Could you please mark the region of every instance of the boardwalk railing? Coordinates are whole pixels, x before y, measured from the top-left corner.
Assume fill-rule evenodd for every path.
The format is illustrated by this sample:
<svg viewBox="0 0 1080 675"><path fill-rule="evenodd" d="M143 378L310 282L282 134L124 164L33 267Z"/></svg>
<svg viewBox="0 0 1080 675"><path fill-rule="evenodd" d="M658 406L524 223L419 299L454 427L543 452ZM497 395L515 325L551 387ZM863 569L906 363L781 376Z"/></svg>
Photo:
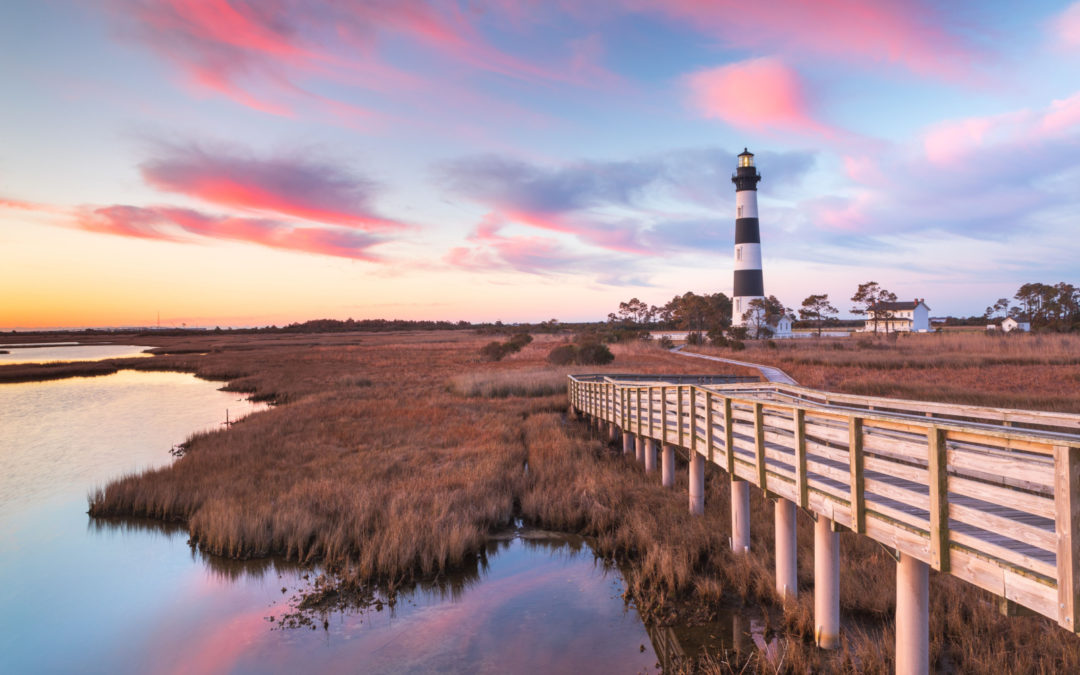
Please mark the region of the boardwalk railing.
<svg viewBox="0 0 1080 675"><path fill-rule="evenodd" d="M623 379L606 375L569 376L569 400L574 409L619 427L624 433L685 450L691 458L700 457L723 468L733 480L741 480L894 549L898 556L908 556L985 589L1005 600L1053 619L1074 633L1080 623L1080 438L1080 416L853 396L778 384L691 384Z"/></svg>

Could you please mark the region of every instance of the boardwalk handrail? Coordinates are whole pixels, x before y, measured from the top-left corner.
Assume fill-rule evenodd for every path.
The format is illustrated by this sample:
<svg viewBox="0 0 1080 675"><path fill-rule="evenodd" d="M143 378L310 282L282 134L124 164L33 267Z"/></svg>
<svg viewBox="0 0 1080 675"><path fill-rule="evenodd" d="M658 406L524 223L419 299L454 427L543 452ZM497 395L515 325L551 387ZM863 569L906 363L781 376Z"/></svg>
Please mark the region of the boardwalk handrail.
<svg viewBox="0 0 1080 675"><path fill-rule="evenodd" d="M999 409L827 393L803 387L768 383L706 384L640 380L647 376L569 375L568 391L572 407L633 433L701 456L736 477L910 556L1047 617L1075 633L1080 622L1080 539L1080 415Z"/></svg>

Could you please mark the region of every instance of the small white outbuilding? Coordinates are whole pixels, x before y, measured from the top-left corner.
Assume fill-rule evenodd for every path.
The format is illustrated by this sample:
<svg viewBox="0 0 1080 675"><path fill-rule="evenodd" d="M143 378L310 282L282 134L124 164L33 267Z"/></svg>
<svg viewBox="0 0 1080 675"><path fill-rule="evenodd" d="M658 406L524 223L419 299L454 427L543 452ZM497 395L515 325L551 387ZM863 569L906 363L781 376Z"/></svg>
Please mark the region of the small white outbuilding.
<svg viewBox="0 0 1080 675"><path fill-rule="evenodd" d="M1019 321L1011 317L1006 317L1001 323L1001 330L1005 332L1011 332L1015 331L1026 332L1030 332L1030 322L1024 321Z"/></svg>

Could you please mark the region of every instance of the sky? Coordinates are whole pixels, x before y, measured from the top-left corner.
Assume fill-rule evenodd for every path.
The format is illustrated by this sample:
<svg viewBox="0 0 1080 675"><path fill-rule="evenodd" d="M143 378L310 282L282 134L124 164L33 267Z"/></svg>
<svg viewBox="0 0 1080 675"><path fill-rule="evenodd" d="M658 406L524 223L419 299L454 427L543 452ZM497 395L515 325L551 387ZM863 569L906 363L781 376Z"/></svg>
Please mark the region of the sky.
<svg viewBox="0 0 1080 675"><path fill-rule="evenodd" d="M732 294L735 155L749 147L763 178L758 191L765 290L795 309L810 294L825 293L846 315L858 283L874 280L903 299L925 298L932 315L974 315L1027 282L1080 282L1080 2L1029 2L625 0L598 2L471 0L465 2L248 0L5 0L0 15L0 330L100 326L276 326L316 318L386 318L484 321L599 320L634 296L657 306L686 291Z"/></svg>

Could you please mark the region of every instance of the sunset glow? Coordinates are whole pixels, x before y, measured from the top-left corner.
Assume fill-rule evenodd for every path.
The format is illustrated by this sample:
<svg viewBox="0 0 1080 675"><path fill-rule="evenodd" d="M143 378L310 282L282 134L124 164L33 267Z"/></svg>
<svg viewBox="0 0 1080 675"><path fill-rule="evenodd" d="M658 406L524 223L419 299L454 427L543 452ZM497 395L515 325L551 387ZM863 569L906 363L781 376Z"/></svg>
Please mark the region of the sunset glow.
<svg viewBox="0 0 1080 675"><path fill-rule="evenodd" d="M594 4L486 2L264 3L251 0L120 0L104 3L14 1L0 7L4 141L0 155L0 329L154 325L233 326L280 324L316 318L403 318L483 321L600 320L632 296L657 304L685 291L731 293L734 193L729 177L744 146L757 156L765 288L793 307L809 293L828 293L841 308L868 274L901 297L926 297L935 314L974 314L1027 281L1078 281L1074 234L1080 206L1080 82L1080 2L1025 4L776 0L770 3L634 0Z"/></svg>

